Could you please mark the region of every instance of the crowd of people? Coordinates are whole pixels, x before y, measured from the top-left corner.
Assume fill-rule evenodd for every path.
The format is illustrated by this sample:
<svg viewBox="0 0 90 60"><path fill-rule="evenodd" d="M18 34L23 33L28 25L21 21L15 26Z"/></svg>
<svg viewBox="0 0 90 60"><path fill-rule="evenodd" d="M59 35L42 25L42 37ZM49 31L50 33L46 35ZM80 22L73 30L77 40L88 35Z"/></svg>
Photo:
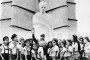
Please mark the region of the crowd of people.
<svg viewBox="0 0 90 60"><path fill-rule="evenodd" d="M0 47L0 60L90 60L90 42L89 37L85 36L87 37L77 37L77 35L72 35L73 39L69 39L65 40L65 39L63 40L55 38L52 39L52 41L50 41L47 43L43 40L45 40L45 36L46 35L42 34L39 42L35 37L34 32L32 35L32 38L29 38L25 40L22 36L20 39L18 39L18 35L14 34L11 36L11 40L13 41L9 42L9 38L10 39L8 36L4 36L3 39L3 43Z"/></svg>

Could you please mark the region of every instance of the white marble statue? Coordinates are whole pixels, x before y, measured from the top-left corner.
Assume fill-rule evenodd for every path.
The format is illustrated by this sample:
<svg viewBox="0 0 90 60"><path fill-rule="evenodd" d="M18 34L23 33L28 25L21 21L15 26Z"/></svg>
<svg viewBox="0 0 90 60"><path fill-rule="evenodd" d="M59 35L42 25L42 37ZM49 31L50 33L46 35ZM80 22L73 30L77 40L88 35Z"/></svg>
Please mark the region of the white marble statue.
<svg viewBox="0 0 90 60"><path fill-rule="evenodd" d="M47 7L47 3L43 1L42 0L39 4L39 6L40 12L37 12L33 17L33 27L35 30L35 35L37 39L39 39L41 34L45 34L45 38L46 37L45 39L47 41L46 39L48 39L50 38L50 34L49 33L53 30L52 27L52 21L53 23L52 16L51 15L45 12ZM48 42L49 41L51 40L48 40Z"/></svg>

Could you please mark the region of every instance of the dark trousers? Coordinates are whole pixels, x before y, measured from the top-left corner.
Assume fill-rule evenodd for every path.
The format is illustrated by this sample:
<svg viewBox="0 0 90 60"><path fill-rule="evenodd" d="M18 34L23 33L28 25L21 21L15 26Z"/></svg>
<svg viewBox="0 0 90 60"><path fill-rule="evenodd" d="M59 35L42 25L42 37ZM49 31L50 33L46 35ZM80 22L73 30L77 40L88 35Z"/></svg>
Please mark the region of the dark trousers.
<svg viewBox="0 0 90 60"><path fill-rule="evenodd" d="M31 55L27 55L27 59L30 60L31 60Z"/></svg>
<svg viewBox="0 0 90 60"><path fill-rule="evenodd" d="M3 53L2 55L5 60L9 60L9 54L7 53Z"/></svg>
<svg viewBox="0 0 90 60"><path fill-rule="evenodd" d="M25 55L23 54L21 54L21 59L24 60L25 60Z"/></svg>
<svg viewBox="0 0 90 60"><path fill-rule="evenodd" d="M11 55L11 59L14 60L16 60L17 56L18 55Z"/></svg>

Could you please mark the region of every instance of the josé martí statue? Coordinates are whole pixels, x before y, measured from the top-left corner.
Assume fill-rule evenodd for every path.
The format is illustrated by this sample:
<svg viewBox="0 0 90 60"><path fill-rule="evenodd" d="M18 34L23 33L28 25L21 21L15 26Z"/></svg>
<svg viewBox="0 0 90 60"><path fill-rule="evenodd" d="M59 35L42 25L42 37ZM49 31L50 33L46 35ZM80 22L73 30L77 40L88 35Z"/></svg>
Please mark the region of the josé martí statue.
<svg viewBox="0 0 90 60"><path fill-rule="evenodd" d="M35 35L37 39L39 39L41 34L45 34L46 37L45 40L47 39L50 39L51 35L50 37L51 34L50 34L53 30L52 25L53 19L51 15L45 12L47 7L47 3L43 1L42 0L39 4L39 6L40 12L37 12L33 17L33 27L35 31ZM49 41L51 40L47 40Z"/></svg>

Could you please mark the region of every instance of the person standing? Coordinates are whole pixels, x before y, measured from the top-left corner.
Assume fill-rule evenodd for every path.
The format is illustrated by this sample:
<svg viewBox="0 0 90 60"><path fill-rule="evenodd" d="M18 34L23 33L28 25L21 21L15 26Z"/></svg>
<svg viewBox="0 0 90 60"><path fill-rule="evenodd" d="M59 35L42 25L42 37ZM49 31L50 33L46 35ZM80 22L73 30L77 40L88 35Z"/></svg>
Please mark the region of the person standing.
<svg viewBox="0 0 90 60"><path fill-rule="evenodd" d="M54 40L53 38L52 42L53 46L52 47L52 53L51 54L52 60L57 60L58 55L59 51L59 46L58 48L56 39Z"/></svg>
<svg viewBox="0 0 90 60"><path fill-rule="evenodd" d="M51 57L52 51L52 41L49 41L47 47L48 45L47 50L47 60L52 60L52 55Z"/></svg>
<svg viewBox="0 0 90 60"><path fill-rule="evenodd" d="M80 43L79 43L77 35L73 35L73 45L72 43L73 49L73 57L75 60L79 60L80 58L80 49L81 51Z"/></svg>
<svg viewBox="0 0 90 60"><path fill-rule="evenodd" d="M32 52L31 50L32 56L32 60L38 60L38 56L37 58L38 54L38 45L35 43L33 43Z"/></svg>
<svg viewBox="0 0 90 60"><path fill-rule="evenodd" d="M17 46L18 42L18 38L16 34L13 34L11 37L12 41L9 45L10 51L10 60L18 60L18 50Z"/></svg>
<svg viewBox="0 0 90 60"><path fill-rule="evenodd" d="M31 48L30 43L30 39L26 39L25 43L26 45L24 48L25 53L24 51L25 59L26 60L31 60L31 56L32 58L31 53Z"/></svg>
<svg viewBox="0 0 90 60"><path fill-rule="evenodd" d="M85 37L85 47L84 48L86 60L90 60L90 41L88 37Z"/></svg>
<svg viewBox="0 0 90 60"><path fill-rule="evenodd" d="M72 46L72 42L69 38L69 40L67 40L66 47L66 51L64 55L65 58L66 56L66 60L72 60L73 47Z"/></svg>
<svg viewBox="0 0 90 60"><path fill-rule="evenodd" d="M18 45L17 46L17 47L19 51L18 56L19 54L19 59L17 60L25 60L25 58L24 51L25 53L24 49L25 45L25 41L23 37L22 37L18 40L20 41Z"/></svg>
<svg viewBox="0 0 90 60"><path fill-rule="evenodd" d="M8 36L4 36L3 39L3 43L1 47L0 48L0 52L1 60L9 60L9 37Z"/></svg>

